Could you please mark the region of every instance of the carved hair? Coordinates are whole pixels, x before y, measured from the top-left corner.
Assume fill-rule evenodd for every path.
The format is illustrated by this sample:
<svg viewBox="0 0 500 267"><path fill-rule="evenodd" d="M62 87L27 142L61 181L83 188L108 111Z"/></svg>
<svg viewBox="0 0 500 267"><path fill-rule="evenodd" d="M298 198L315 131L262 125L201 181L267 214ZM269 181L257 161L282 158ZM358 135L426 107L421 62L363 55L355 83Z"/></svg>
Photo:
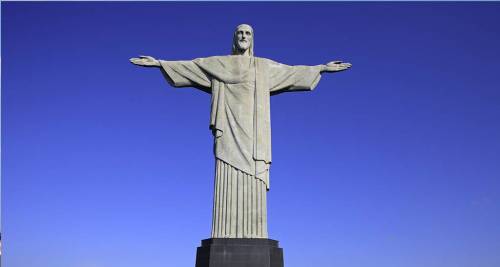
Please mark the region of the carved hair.
<svg viewBox="0 0 500 267"><path fill-rule="evenodd" d="M253 29L250 25L246 24L241 24L236 27L233 36L232 55L236 55L240 54L238 52L237 37L237 33L240 28L245 26L246 27L250 28L252 35L251 42L249 48L249 55L252 56L254 55L254 33Z"/></svg>

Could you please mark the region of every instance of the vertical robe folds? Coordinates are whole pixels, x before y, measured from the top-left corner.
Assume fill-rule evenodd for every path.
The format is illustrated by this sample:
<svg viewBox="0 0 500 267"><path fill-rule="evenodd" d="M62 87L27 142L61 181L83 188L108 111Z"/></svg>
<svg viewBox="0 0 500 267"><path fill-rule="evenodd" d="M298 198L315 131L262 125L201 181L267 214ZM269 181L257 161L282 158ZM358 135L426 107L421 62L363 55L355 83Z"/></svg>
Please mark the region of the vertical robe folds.
<svg viewBox="0 0 500 267"><path fill-rule="evenodd" d="M246 56L234 55L201 58L190 61L160 61L162 72L170 84L175 87L195 87L212 95L211 103L210 128L214 136L214 150L216 161L215 188L212 234L213 238L267 238L266 192L269 188L269 171L271 160L270 96L283 92L313 90L320 78L320 68L316 66L290 66L278 63L268 59Z"/></svg>

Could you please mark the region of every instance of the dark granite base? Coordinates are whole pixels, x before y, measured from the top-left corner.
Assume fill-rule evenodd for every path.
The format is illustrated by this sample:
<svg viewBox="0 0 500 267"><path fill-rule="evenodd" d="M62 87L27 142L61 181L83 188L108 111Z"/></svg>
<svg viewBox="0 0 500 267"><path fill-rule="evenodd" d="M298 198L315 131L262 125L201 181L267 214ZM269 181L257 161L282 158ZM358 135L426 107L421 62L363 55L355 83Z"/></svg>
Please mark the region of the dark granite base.
<svg viewBox="0 0 500 267"><path fill-rule="evenodd" d="M269 239L234 238L213 238L202 240L202 246L197 248L196 263L196 267L284 267L283 256L283 249L278 247L278 241Z"/></svg>

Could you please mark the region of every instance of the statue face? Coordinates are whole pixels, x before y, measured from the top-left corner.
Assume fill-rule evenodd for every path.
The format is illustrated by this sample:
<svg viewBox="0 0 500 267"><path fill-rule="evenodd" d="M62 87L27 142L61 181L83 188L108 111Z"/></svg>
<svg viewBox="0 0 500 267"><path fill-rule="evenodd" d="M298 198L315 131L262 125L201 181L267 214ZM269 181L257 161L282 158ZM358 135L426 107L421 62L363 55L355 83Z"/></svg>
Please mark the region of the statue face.
<svg viewBox="0 0 500 267"><path fill-rule="evenodd" d="M246 51L251 45L253 37L253 31L251 27L247 25L243 25L239 27L238 27L235 33L236 37L236 44L238 49L242 51Z"/></svg>

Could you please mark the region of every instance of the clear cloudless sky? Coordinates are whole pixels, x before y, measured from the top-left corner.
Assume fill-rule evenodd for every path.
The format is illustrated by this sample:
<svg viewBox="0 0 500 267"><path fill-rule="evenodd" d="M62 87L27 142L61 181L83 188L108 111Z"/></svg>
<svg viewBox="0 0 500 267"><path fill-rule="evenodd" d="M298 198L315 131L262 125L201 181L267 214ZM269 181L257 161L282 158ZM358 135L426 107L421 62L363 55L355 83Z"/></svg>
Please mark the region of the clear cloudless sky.
<svg viewBox="0 0 500 267"><path fill-rule="evenodd" d="M170 88L158 69L138 68L127 61L132 57L148 54L168 61L229 54L234 27L243 22L254 26L256 55L291 65L316 65L339 59L353 63L350 71L324 75L315 91L272 96L273 163L269 190L269 237L281 241L286 267L500 267L500 2L475 3L209 3L109 2L39 3L3 2L2 7L2 213L3 265L7 267L194 267L196 246L210 235L214 168L211 133L208 128L210 95L192 88Z"/></svg>

